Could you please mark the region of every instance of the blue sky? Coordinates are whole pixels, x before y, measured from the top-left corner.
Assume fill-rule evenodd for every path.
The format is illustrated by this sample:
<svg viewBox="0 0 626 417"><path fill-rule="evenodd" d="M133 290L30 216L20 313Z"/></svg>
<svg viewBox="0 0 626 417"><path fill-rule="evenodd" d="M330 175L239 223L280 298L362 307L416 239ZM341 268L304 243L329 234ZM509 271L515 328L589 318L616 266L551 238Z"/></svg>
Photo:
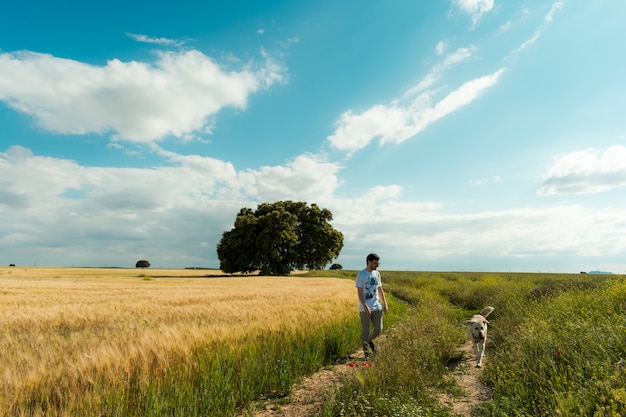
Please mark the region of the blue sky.
<svg viewBox="0 0 626 417"><path fill-rule="evenodd" d="M286 199L315 203L334 212L333 225L345 234L344 248L337 262L350 269L363 268L367 252L379 253L383 269L461 271L568 272L599 270L626 273L626 56L624 52L626 3L620 0L507 2L494 0L407 1L174 1L47 2L36 0L5 4L0 22L0 264L63 266L133 266L138 259L148 259L154 267L220 266L215 250L223 232L231 229L239 208Z"/></svg>

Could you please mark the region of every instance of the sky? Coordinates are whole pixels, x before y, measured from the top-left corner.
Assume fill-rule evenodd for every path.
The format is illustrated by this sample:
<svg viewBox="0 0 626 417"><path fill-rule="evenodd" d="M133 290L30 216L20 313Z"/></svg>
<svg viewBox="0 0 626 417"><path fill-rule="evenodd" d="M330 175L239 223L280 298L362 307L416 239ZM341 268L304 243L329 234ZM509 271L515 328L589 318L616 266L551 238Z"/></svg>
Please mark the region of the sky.
<svg viewBox="0 0 626 417"><path fill-rule="evenodd" d="M333 226L344 234L344 247L335 262L347 269L362 269L368 252L380 254L382 270L576 273L595 270L626 274L626 55L624 51L626 4L623 0L545 1L454 0L430 2L411 0L192 1L22 1L7 2L0 14L0 265L130 267L145 258L156 268L219 267L216 248L224 232L232 229L239 209L282 200L302 201L331 210Z"/></svg>

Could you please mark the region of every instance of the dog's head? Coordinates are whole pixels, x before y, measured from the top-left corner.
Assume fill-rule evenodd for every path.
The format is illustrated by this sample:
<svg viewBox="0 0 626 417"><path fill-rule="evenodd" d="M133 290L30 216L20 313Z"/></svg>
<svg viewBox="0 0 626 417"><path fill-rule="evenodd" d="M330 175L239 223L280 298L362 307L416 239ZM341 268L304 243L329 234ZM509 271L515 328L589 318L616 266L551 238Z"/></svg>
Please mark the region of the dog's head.
<svg viewBox="0 0 626 417"><path fill-rule="evenodd" d="M476 317L476 316L466 322L468 331L473 339L476 341L481 341L485 339L487 329L487 325L489 324L488 320L483 317Z"/></svg>

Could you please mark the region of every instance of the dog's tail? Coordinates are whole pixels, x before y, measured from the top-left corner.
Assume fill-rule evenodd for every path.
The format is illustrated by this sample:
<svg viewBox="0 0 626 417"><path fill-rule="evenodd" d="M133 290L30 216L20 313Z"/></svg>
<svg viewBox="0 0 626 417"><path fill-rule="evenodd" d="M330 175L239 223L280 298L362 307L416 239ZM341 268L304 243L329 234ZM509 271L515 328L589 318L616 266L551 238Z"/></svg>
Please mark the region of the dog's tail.
<svg viewBox="0 0 626 417"><path fill-rule="evenodd" d="M486 307L478 314L484 317L487 317L494 309L494 307L489 306L487 307Z"/></svg>

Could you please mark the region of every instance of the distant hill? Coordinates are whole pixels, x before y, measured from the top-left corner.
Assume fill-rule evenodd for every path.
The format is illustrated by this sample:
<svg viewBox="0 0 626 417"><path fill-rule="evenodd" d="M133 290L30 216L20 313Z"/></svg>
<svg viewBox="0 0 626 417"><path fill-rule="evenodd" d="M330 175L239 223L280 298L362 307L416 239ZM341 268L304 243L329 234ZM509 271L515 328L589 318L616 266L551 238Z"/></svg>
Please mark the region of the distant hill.
<svg viewBox="0 0 626 417"><path fill-rule="evenodd" d="M601 274L610 275L614 274L612 272L600 271L589 271L588 274Z"/></svg>

